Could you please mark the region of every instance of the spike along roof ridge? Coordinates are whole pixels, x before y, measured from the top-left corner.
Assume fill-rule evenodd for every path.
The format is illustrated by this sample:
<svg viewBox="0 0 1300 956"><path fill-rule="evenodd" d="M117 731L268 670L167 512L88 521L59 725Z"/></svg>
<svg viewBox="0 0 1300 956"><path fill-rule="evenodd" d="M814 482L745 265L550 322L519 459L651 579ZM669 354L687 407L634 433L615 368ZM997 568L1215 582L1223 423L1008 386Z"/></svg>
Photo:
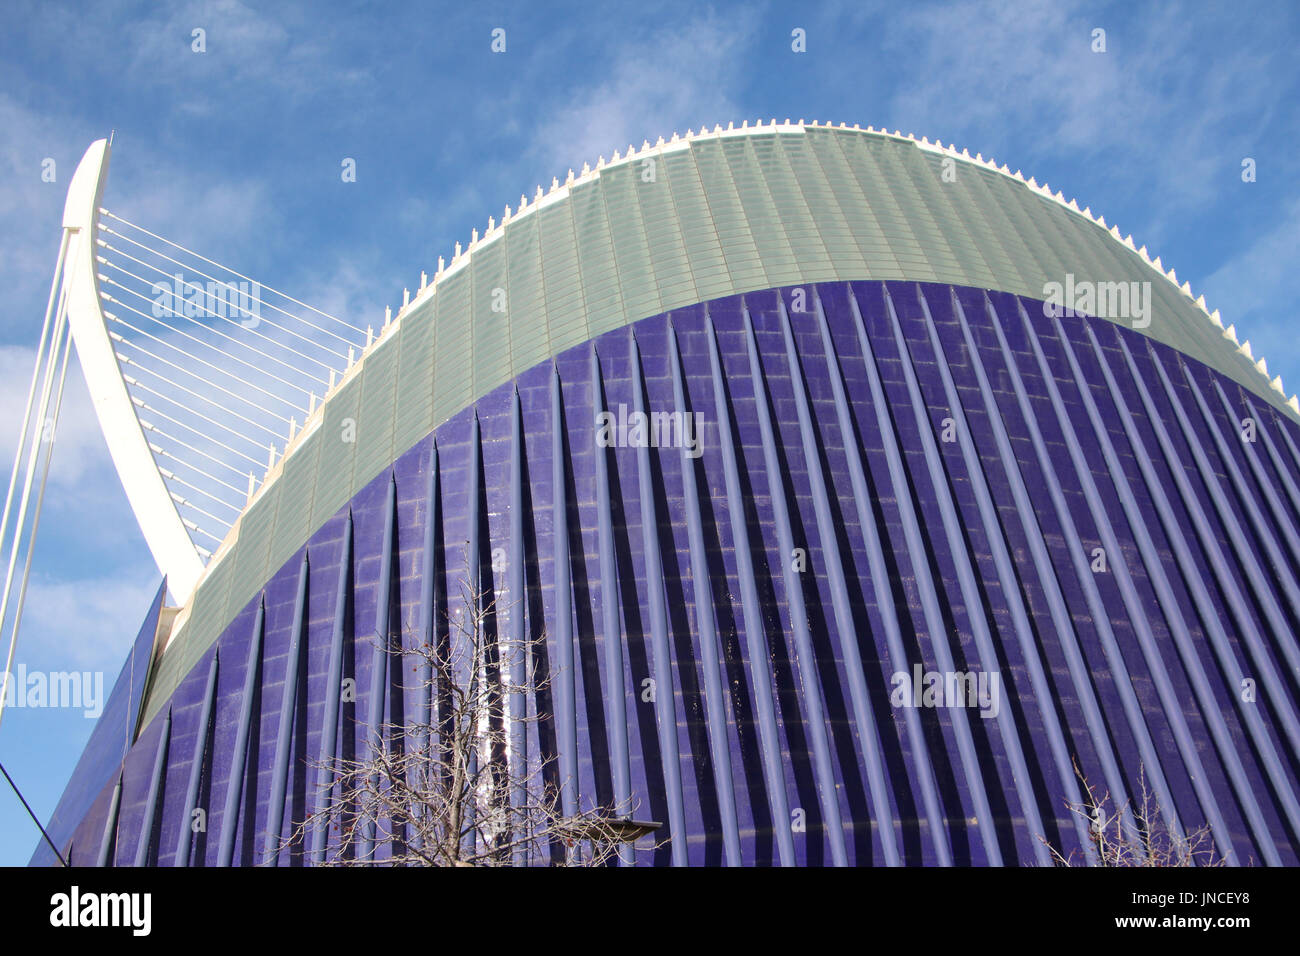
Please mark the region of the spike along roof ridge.
<svg viewBox="0 0 1300 956"><path fill-rule="evenodd" d="M675 131L667 141L660 135L654 144L645 139L639 148L631 144L622 152L616 148L608 161L601 154L593 167L588 161L577 174L570 168L563 182L555 175L548 190L537 184L531 201L522 193L515 209L507 204L500 219L490 216L482 233L473 228L468 245L456 242L450 262L440 255L433 277L422 271L417 294L412 298L409 289L403 289L403 303L394 317L390 306L386 311L383 329L361 352L334 386L340 388L367 354L390 334L406 313L433 297L442 281L467 266L474 252L502 238L506 225L566 197L573 188L599 178L603 170L691 147L691 143L718 138L766 133L802 134L806 129L831 129L910 142L918 148L995 172L1023 186L1108 233L1119 244L1133 252L1184 296L1254 365L1266 388L1280 395L1296 415L1300 417L1300 401L1294 393L1287 398L1280 375L1270 380L1264 359L1254 357L1249 341L1239 342L1234 324L1225 328L1218 309L1210 311L1203 295L1195 296L1188 282L1179 283L1174 269L1165 269L1159 256L1152 259L1146 246L1137 246L1130 234L1122 234L1117 226L1107 224L1104 216L1094 215L1089 205L1081 209L1076 200L1022 173L977 152L973 157L967 149L894 130L854 124L784 119L781 123L774 118L764 122L761 118L751 124L748 119L708 128L690 128L684 136Z"/></svg>
<svg viewBox="0 0 1300 956"><path fill-rule="evenodd" d="M803 134L808 130L829 130L908 143L926 151L994 172L1091 223L1176 287L1205 316L1217 334L1211 333L1211 342L1220 336L1236 348L1234 353L1224 344L1224 360L1238 354L1247 361L1235 363L1233 377L1239 382L1257 373L1264 381L1250 390L1280 410L1286 408L1295 421L1300 421L1300 402L1294 394L1286 400L1280 376L1269 380L1266 362L1255 358L1249 342L1239 342L1234 325L1225 326L1218 310L1209 311L1203 296L1194 297L1188 282L1180 285L1173 270L1165 271L1159 258L1152 260L1146 246L1136 246L1131 235L1121 235L1119 229L1049 186L982 155L936 141L868 126L799 121L768 122L716 124L712 129L688 130L684 136L675 131L667 140L659 136L653 145L644 139L641 147L629 146L626 151L615 150L610 160L600 155L594 166L586 162L580 172L569 171L563 183L553 176L549 192L537 186L532 200L523 194L516 209L507 205L500 220L489 217L485 231L472 230L468 247L457 241L450 263L440 256L433 276L422 271L416 295L403 289L402 306L395 314L389 306L377 335L368 329L365 345L351 358L340 376L331 376L330 388L286 444L285 451L272 461L266 475L207 566L208 574L235 547L247 510L271 488L283 471L286 462L321 426L330 398L359 375L369 352L389 341L404 317L436 296L442 283L468 266L474 253L502 239L509 223L564 199L574 187L597 180L604 170L639 161L650 155L665 155L689 149L693 143L758 134ZM189 604L173 628L173 638L186 626Z"/></svg>

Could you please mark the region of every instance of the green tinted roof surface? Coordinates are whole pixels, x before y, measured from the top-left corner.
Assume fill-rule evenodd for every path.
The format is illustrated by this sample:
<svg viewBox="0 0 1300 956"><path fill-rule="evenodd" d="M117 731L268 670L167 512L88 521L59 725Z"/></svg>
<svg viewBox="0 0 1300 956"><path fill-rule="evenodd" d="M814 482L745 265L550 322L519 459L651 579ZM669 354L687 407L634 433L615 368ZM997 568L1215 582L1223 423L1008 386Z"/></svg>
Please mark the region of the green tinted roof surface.
<svg viewBox="0 0 1300 956"><path fill-rule="evenodd" d="M1151 323L1142 332L1224 373L1295 418L1281 393L1199 302L1105 226L1032 183L962 153L882 132L820 126L774 124L704 133L648 147L586 172L507 215L434 277L347 372L250 504L200 582L151 682L146 721L267 579L312 533L400 454L462 408L521 372L597 335L658 313L727 295L808 281L902 279L988 288L1041 299L1048 282L1151 282ZM348 419L356 424L355 440L346 441Z"/></svg>

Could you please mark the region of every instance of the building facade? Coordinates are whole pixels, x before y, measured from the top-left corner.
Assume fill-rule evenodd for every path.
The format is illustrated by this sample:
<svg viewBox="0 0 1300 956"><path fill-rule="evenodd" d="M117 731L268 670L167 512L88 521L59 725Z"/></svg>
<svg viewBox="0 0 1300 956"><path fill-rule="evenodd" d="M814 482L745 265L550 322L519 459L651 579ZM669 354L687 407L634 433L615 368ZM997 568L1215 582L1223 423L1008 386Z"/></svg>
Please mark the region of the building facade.
<svg viewBox="0 0 1300 956"><path fill-rule="evenodd" d="M446 632L467 574L494 596L493 632L538 645L550 684L529 698L526 753L551 758L575 806L630 805L660 828L631 858L638 864L1051 865L1054 854L1094 863L1086 789L1140 809L1170 841L1191 840L1231 864L1296 864L1300 816L1300 414L1230 329L1114 228L1017 173L938 145L880 131L775 123L675 137L598 164L489 223L369 344L278 459L179 610L156 598L115 691L48 829L73 862L112 865L301 865L313 856L279 844L318 805L321 762L364 753L375 732L426 706L374 639L405 645Z"/></svg>

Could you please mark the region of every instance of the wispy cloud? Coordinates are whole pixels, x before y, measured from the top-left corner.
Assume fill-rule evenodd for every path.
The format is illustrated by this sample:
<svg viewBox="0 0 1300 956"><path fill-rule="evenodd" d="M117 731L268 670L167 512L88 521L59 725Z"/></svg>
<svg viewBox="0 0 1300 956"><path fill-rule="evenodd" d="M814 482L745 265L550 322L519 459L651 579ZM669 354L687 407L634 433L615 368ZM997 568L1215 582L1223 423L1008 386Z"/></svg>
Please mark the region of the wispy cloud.
<svg viewBox="0 0 1300 956"><path fill-rule="evenodd" d="M6 278L6 313L1 320L7 333L12 326L35 327L35 332L19 334L21 341L34 340L39 331L41 316L28 314L44 307L59 245L59 224L68 180L89 140L81 124L63 117L48 116L0 91L0 178L7 186L0 190L0 258ZM54 182L43 181L43 163L51 159Z"/></svg>
<svg viewBox="0 0 1300 956"><path fill-rule="evenodd" d="M161 89L170 94L159 125L168 125L177 117L208 117L229 110L232 94L244 100L275 102L289 109L307 100L335 97L342 91L374 91L376 84L369 66L340 65L332 56L340 33L356 26L352 19L323 13L315 4L283 4L261 11L238 0L190 0L174 4L145 6L118 2L93 6L45 4L39 16L24 24L38 43L60 50L79 73L110 69L139 93Z"/></svg>
<svg viewBox="0 0 1300 956"><path fill-rule="evenodd" d="M563 179L566 170L611 154L670 133L740 118L737 102L738 88L751 67L747 51L757 27L754 16L733 11L725 17L709 8L692 18L627 38L611 52L612 67L606 79L571 91L566 105L541 124L535 138L534 154L544 167Z"/></svg>
<svg viewBox="0 0 1300 956"><path fill-rule="evenodd" d="M1300 388L1300 357L1296 357L1296 318L1292 309L1279 309L1279 304L1295 301L1295 259L1300 247L1300 199L1283 209L1275 226L1224 262L1205 281L1205 295L1211 307L1220 306L1229 310L1229 320L1237 325L1239 338L1251 340L1253 354L1267 358L1272 375L1281 373L1289 392Z"/></svg>
<svg viewBox="0 0 1300 956"><path fill-rule="evenodd" d="M87 145L108 130L90 130L72 117L45 115L0 93L0 178L17 186L0 191L0 259L4 264L8 307L2 321L4 334L23 343L37 338L58 248L59 226L67 185ZM240 255L242 250L258 247L260 235L274 234L281 224L264 182L252 176L213 177L178 163L154 142L131 143L130 162L112 165L105 205L160 234L202 247L209 255ZM42 182L42 162L53 159L54 182Z"/></svg>
<svg viewBox="0 0 1300 956"><path fill-rule="evenodd" d="M140 568L134 572L87 578L62 579L46 576L32 580L29 590L19 658L31 667L95 669L109 672L106 680L110 685L157 589L158 579Z"/></svg>
<svg viewBox="0 0 1300 956"><path fill-rule="evenodd" d="M80 488L88 475L115 480L102 434L80 371L74 357L69 366L56 436L55 454L51 464L50 483L65 490ZM35 348L0 347L0 407L5 413L0 431L0 468L7 479L22 424L21 414L26 402L35 360Z"/></svg>
<svg viewBox="0 0 1300 956"><path fill-rule="evenodd" d="M940 137L1024 167L1028 175L1033 161L1079 161L1117 171L1135 192L1159 187L1171 207L1187 207L1206 200L1231 172L1242 147L1224 140L1240 134L1227 128L1228 119L1266 112L1283 91L1273 84L1235 82L1241 76L1264 76L1273 53L1264 49L1217 48L1212 65L1196 53L1204 47L1204 23L1192 23L1174 8L1146 8L1136 20L1121 19L1079 2L1033 1L910 6L887 30L887 49L907 62L889 105L890 119L917 133ZM1104 30L1105 52L1095 52L1093 30ZM1172 93L1179 103L1195 103L1195 110L1169 108ZM1013 157L1006 148L1014 142L1019 148Z"/></svg>

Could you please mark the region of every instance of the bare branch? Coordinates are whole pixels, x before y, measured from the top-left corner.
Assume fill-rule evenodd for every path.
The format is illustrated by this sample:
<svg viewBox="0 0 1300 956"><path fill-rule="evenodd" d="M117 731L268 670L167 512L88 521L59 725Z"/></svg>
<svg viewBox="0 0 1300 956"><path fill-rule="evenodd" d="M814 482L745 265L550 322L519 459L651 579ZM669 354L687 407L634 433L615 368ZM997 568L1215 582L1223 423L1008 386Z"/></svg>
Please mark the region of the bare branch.
<svg viewBox="0 0 1300 956"><path fill-rule="evenodd" d="M1173 832L1164 819L1158 797L1148 790L1143 769L1139 771L1140 804L1133 808L1129 800L1117 809L1113 808L1109 791L1099 796L1075 762L1074 769L1083 789L1083 801L1079 804L1065 804L1068 810L1086 820L1097 864L1106 867L1159 867L1224 866L1227 862L1216 850L1211 829L1208 824L1183 835ZM1043 836L1037 838L1049 849L1055 865L1068 867L1081 864L1076 850L1066 857Z"/></svg>
<svg viewBox="0 0 1300 956"><path fill-rule="evenodd" d="M323 863L338 866L377 865L410 866L603 865L617 859L620 848L658 826L630 821L635 807L591 806L573 815L563 814L556 758L512 752L513 728L530 726L548 718L534 709L538 693L549 685L550 675L537 672L545 637L516 641L497 632L495 599L490 590L473 588L468 567L460 585L462 604L446 616L446 627L409 644L380 637L402 677L420 675L411 687L399 680L401 691L427 695L429 719L383 724L361 759L313 763L322 774L316 809L295 825L281 848L307 844L310 835L324 828L327 848ZM526 675L522 685L513 685L509 677L518 669Z"/></svg>

